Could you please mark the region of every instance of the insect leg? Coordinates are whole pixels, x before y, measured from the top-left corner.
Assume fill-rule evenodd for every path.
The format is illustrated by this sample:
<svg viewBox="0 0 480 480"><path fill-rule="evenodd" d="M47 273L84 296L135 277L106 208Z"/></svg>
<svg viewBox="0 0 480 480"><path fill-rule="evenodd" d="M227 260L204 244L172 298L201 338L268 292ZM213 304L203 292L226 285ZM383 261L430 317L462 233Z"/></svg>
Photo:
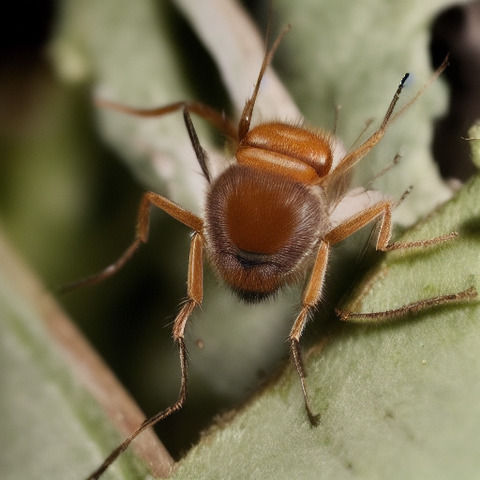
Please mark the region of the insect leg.
<svg viewBox="0 0 480 480"><path fill-rule="evenodd" d="M352 312L335 309L337 316L343 321L361 319L379 321L388 320L409 314L415 314L427 309L435 307L440 305L460 303L476 299L478 295L476 288L472 286L463 291L451 294L441 295L434 297L417 301L394 309L390 309L385 311L363 313L365 312Z"/></svg>
<svg viewBox="0 0 480 480"><path fill-rule="evenodd" d="M180 362L181 366L181 385L179 395L175 403L152 417L144 420L140 426L121 444L111 452L109 456L105 459L101 466L94 471L86 480L97 480L105 471L130 444L136 437L146 429L161 421L182 409L186 399L187 391L187 352L184 339L185 328L188 320L195 308L201 304L203 299L203 239L200 233L195 232L192 237L190 250L187 287L188 295L187 300L178 314L174 322L173 331L173 337L179 349Z"/></svg>
<svg viewBox="0 0 480 480"><path fill-rule="evenodd" d="M173 103L160 107L149 109L143 109L128 106L104 99L96 99L95 103L101 107L111 109L120 112L140 117L151 118L159 117L165 115L178 111L185 110L201 117L210 123L216 128L222 132L229 138L233 140L238 140L237 125L223 113L203 103L195 101L181 101Z"/></svg>
<svg viewBox="0 0 480 480"><path fill-rule="evenodd" d="M458 234L454 232L430 239L411 242L399 243L389 243L391 237L392 221L392 203L389 201L381 201L367 208L338 225L326 235L325 240L332 245L341 241L354 233L376 219L380 219L380 226L376 246L376 250L387 251L401 249L420 247L426 247L454 239Z"/></svg>
<svg viewBox="0 0 480 480"><path fill-rule="evenodd" d="M297 317L291 330L289 336L290 348L293 361L300 378L305 405L310 422L314 425L318 424L319 414L314 414L311 408L308 394L306 386L306 374L303 362L300 344L300 339L307 321L310 313L320 299L323 287L326 269L329 255L330 245L323 240L320 245L310 279L303 295L301 312Z"/></svg>
<svg viewBox="0 0 480 480"><path fill-rule="evenodd" d="M392 223L391 217L392 205L388 200L373 205L337 226L324 238L333 245L349 236L373 220L380 218L380 227L376 245L377 250L386 251L411 248L423 248L454 239L458 234L454 232L429 239L411 242L390 243ZM415 313L439 305L450 303L457 303L477 298L477 292L473 286L463 291L421 300L397 308L380 312L358 313L336 310L337 315L343 320L355 318L366 318L379 320L392 318L411 313Z"/></svg>
<svg viewBox="0 0 480 480"><path fill-rule="evenodd" d="M136 235L133 242L115 262L111 264L101 271L88 277L68 284L60 288L60 293L65 293L77 288L93 285L102 281L110 277L119 271L138 249L142 243L146 243L148 239L149 226L150 222L150 209L152 205L164 211L174 218L197 232L201 232L203 228L203 220L192 213L186 210L164 197L152 192L148 192L143 195L137 217Z"/></svg>

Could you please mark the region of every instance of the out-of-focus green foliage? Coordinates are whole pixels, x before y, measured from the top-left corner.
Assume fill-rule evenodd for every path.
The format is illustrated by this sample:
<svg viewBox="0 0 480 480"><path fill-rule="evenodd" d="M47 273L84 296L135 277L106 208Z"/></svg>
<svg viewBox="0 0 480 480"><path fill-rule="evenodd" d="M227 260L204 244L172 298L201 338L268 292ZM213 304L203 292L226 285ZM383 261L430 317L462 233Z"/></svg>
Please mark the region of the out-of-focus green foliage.
<svg viewBox="0 0 480 480"><path fill-rule="evenodd" d="M9 236L50 285L72 279L63 275L87 275L111 262L131 240L140 190L152 188L198 213L205 187L180 115L149 121L93 108L93 95L136 106L150 107L182 99L198 99L221 107L229 97L228 111L237 116L255 81L263 51L241 14L225 0L156 2L152 0L62 1L49 53L58 78L50 79L33 121L44 128L18 142L2 139L4 161L15 168L2 175L2 216ZM431 312L379 326L340 325L318 308L327 333L316 338L307 359L308 383L314 405L322 415L320 427L312 429L305 418L298 378L292 368L286 368L278 379L214 429L182 461L174 478L459 478L471 478L478 469L478 369L477 306L473 305L439 307ZM367 119L380 122L404 70L411 70L413 81L403 90L401 102L406 102L429 77L427 51L429 21L447 1L327 0L274 1L273 30L293 24L274 61L307 123L330 129L336 105L342 104L337 132L349 147ZM1 435L7 445L0 468L1 478L82 478L117 439L112 427L61 365L51 338L37 326L37 309L10 288L9 272L2 272L0 310L2 333L1 368L2 414L7 420ZM97 344L103 335L105 355L118 366L136 367L122 373L151 414L174 400L179 381L177 359L169 341L168 331L142 321L155 310L158 325L170 322L184 292L189 232L157 214L159 228L152 231L152 244L133 260L147 267L141 275L130 267L107 285L74 294L66 300ZM271 371L288 349L283 342L298 306L299 293L293 289L264 307L244 307L207 274L204 310L196 316L189 334L192 385L187 409L159 430L173 450L190 446L188 427L199 428L219 407L232 404L256 387L258 371ZM393 253L369 273L357 307L363 310L382 310L438 294L458 291L477 284L478 261L479 181L473 179L456 198L405 238L421 239L458 230L459 240L421 252ZM438 81L393 125L380 146L359 166L354 181L365 182L401 153L402 163L375 184L398 199L411 183L415 189L394 215L403 228L429 213L451 194L439 178L428 154L432 119L446 103ZM295 104L268 73L259 98L260 116L299 120ZM335 286L327 290L329 306L351 280L352 266L365 244L348 243L339 247L329 278ZM194 119L201 141L216 163L227 155L206 125ZM114 478L138 478L134 461L126 459ZM124 161L129 173L114 165L103 143ZM100 417L93 427L84 419L93 413ZM202 340L205 347L198 350L194 340ZM130 174L142 187L131 186Z"/></svg>

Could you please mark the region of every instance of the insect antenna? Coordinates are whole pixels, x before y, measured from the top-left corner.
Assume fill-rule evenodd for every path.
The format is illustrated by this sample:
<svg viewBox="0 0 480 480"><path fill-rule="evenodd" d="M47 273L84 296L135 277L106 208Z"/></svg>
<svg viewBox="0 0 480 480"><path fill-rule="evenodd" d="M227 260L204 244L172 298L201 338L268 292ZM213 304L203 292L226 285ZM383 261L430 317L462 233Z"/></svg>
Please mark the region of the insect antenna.
<svg viewBox="0 0 480 480"><path fill-rule="evenodd" d="M342 108L342 105L338 104L336 104L334 108L334 120L332 129L332 133L335 137L336 136L339 122L340 116L340 112Z"/></svg>
<svg viewBox="0 0 480 480"><path fill-rule="evenodd" d="M442 64L433 74L430 78L417 92L412 98L395 113L394 111L406 81L410 77L408 73L404 75L397 88L384 117L383 121L375 132L359 146L354 150L349 152L341 161L334 171L328 177L325 183L333 183L338 177L343 175L349 170L374 148L382 139L386 132L387 128L415 102L419 97L438 77L448 65L448 55Z"/></svg>
<svg viewBox="0 0 480 480"><path fill-rule="evenodd" d="M197 134L190 116L187 109L184 107L183 114L185 123L189 136L192 146L194 149L198 162L205 177L210 184L211 182L211 177L209 172L207 163L208 159L208 155L201 145Z"/></svg>
<svg viewBox="0 0 480 480"><path fill-rule="evenodd" d="M402 157L400 154L396 154L391 162L381 170L378 172L366 183L365 188L368 189L372 186L374 182L387 173L393 168L398 165Z"/></svg>
<svg viewBox="0 0 480 480"><path fill-rule="evenodd" d="M445 58L441 65L437 68L431 77L417 92L414 97L409 100L404 106L393 115L392 116L393 110L390 113L390 117L385 124L389 124L393 122L420 97L423 93L441 74L445 70L449 64L449 53ZM406 80L405 77L403 82L404 84Z"/></svg>
<svg viewBox="0 0 480 480"><path fill-rule="evenodd" d="M367 120L366 120L360 132L354 141L351 145L349 151L353 150L357 144L359 144L362 138L370 126L373 124L374 120L375 119L371 118Z"/></svg>
<svg viewBox="0 0 480 480"><path fill-rule="evenodd" d="M282 31L277 38L270 49L266 51L261 67L256 83L255 83L253 92L251 96L247 101L243 110L238 128L238 137L240 141L245 137L249 130L252 117L253 110L259 90L261 82L267 68L271 62L274 55L283 38L292 27L288 24Z"/></svg>
<svg viewBox="0 0 480 480"><path fill-rule="evenodd" d="M410 194L413 190L413 185L410 185L404 192L400 198L396 203L395 206L397 207L402 204L405 200Z"/></svg>

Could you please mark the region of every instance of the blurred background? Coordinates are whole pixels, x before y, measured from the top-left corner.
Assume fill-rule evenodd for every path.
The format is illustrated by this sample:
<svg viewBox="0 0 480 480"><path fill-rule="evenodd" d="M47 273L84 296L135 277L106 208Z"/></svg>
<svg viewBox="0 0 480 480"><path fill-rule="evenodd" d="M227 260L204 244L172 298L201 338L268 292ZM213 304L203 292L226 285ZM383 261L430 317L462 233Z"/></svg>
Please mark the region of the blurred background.
<svg viewBox="0 0 480 480"><path fill-rule="evenodd" d="M0 20L0 227L15 248L48 287L54 290L63 284L97 271L116 259L133 238L137 207L143 192L151 186L139 181L100 136L91 93L97 71L83 72L81 62L59 67L52 45L64 26L68 2L18 0L5 4ZM99 286L73 292L58 299L148 415L155 413L174 399L180 381L176 353L170 338L170 324L185 293L186 268L188 259L189 231L166 216L156 214L152 226L151 240L118 275ZM443 124L453 122L456 143L477 116L477 82L467 82L464 78L472 78L467 66L476 66L480 44L473 33L478 26L478 1L468 6L454 7L443 13L435 25L431 49L434 65L448 51L452 51L452 66L462 65L462 76L456 76L451 68L445 78L454 82L462 104L470 107L467 115L459 108ZM194 79L189 84L191 96L218 108L234 113L211 58L177 8L168 2L163 2L157 13L168 30L187 78ZM239 396L219 393L211 384L195 381L185 412L159 426L160 437L175 458L186 450L214 414L237 401ZM268 16L268 2L251 1L242 2L264 31ZM463 153L462 168L441 167L446 176L465 180L472 172L467 154ZM288 77L292 66L281 51L275 66ZM290 328L288 322L276 332L277 338L284 338ZM291 309L297 300L294 292L287 294ZM240 389L244 397L254 386ZM460 57L466 46L470 49L466 58ZM285 348L275 356L287 358ZM451 147L436 145L438 152ZM281 14L274 21L284 24ZM208 282L215 285L207 271ZM293 78L292 89L298 80Z"/></svg>

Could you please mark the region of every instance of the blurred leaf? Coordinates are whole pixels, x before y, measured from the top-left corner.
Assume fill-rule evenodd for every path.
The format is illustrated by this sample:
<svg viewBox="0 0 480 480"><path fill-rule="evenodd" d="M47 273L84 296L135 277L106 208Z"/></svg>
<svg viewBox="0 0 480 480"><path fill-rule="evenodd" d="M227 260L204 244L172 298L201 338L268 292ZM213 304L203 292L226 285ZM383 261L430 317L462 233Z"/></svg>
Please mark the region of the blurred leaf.
<svg viewBox="0 0 480 480"><path fill-rule="evenodd" d="M128 429L142 421L142 414L88 345L70 321L27 269L22 265L1 236L0 241L0 337L1 392L0 407L2 414L0 469L2 479L34 478L39 479L79 479L85 477L94 466L101 461L112 444L118 443ZM145 458L151 459L153 468L158 472L168 472L170 459L153 435L147 435L138 446L137 452L141 452ZM129 452L104 478L129 478L146 474L146 467ZM120 436L117 429L123 432Z"/></svg>
<svg viewBox="0 0 480 480"><path fill-rule="evenodd" d="M469 138L472 155L472 160L477 167L480 168L480 124L477 123L471 127L469 131Z"/></svg>

